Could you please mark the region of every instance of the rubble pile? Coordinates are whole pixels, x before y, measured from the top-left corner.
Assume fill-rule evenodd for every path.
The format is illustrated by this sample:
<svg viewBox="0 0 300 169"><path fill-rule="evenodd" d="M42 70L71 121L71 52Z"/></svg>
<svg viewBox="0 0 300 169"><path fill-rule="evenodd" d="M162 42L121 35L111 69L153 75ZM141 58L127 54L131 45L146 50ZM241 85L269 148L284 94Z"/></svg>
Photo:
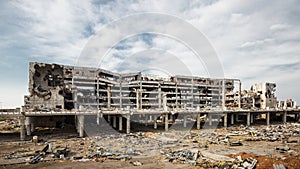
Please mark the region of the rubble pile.
<svg viewBox="0 0 300 169"><path fill-rule="evenodd" d="M189 163L196 166L206 168L232 168L247 169L251 169L255 168L258 161L257 160L253 158L248 158L244 159L243 160L241 156L237 156L235 159L226 157L226 156L217 155L213 155L209 153L205 153L205 152L201 153L198 149L185 150L179 149L181 150L177 150L166 153L164 155L167 161L174 163Z"/></svg>
<svg viewBox="0 0 300 169"><path fill-rule="evenodd" d="M3 132L13 132L18 130L19 129L19 125L16 119L6 119L2 121L0 121L0 131Z"/></svg>
<svg viewBox="0 0 300 169"><path fill-rule="evenodd" d="M300 137L300 125L298 124L282 124L280 125L272 125L265 128L247 127L248 126L232 127L228 128L229 131L231 131L232 135L243 136L247 136L247 138L245 138L245 141L271 141L269 142L278 141L288 141L290 137Z"/></svg>
<svg viewBox="0 0 300 169"><path fill-rule="evenodd" d="M192 166L203 168L237 168L241 169L246 168L263 168L273 167L274 163L276 167L289 166L295 167L300 159L299 151L300 125L296 123L291 124L264 126L257 126L245 127L244 125L218 129L211 133L202 131L179 131L171 130L168 132L139 132L127 134L117 133L104 134L83 138L79 138L75 136L69 137L48 137L38 136L37 141L33 142L35 135L31 141L23 142L6 142L1 145L0 160L0 164L23 164L27 163L41 165L40 162L60 161L65 163L72 162L86 162L90 163L99 162L104 165L114 163L130 166L146 166L156 161L162 166L167 165ZM244 154L239 154L239 152L248 152ZM268 160L268 166L266 167L266 160ZM257 145L255 141L260 141ZM267 151L259 149L267 149Z"/></svg>
<svg viewBox="0 0 300 169"><path fill-rule="evenodd" d="M240 146L242 145L242 141L264 141L268 142L281 141L287 143L299 143L300 141L300 124L292 123L294 124L272 125L264 128L258 127L251 127L240 125L242 126L234 127L228 127L227 132L222 134L223 133L218 133L214 132L209 135L207 141L210 144L221 144L233 146Z"/></svg>

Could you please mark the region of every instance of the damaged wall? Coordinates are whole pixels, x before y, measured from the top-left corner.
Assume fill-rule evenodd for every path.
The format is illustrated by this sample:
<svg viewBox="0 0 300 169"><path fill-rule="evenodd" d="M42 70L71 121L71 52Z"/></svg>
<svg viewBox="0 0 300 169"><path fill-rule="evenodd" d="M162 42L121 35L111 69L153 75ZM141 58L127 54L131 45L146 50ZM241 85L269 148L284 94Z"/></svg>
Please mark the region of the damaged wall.
<svg viewBox="0 0 300 169"><path fill-rule="evenodd" d="M276 83L260 83L253 85L250 90L241 91L241 82L237 79L218 79L189 76L181 76L177 75L169 78L162 78L157 76L143 75L139 72L134 73L120 74L97 68L91 68L40 63L32 62L29 66L29 89L30 95L24 97L26 111L64 111L68 110L117 109L133 108L138 109L151 109L162 108L163 94L167 96L167 106L172 109L198 108L212 108L217 107L230 109L239 108L247 109L254 108L262 109L275 108L277 104L277 99L275 95Z"/></svg>
<svg viewBox="0 0 300 169"><path fill-rule="evenodd" d="M31 62L29 66L29 90L30 94L29 96L25 96L24 100L25 102L25 106L27 110L45 111L58 111L62 109L66 108L65 100L68 96L68 93L71 92L69 84L65 84L64 80L67 79L64 75L64 67L61 65L53 64L35 63Z"/></svg>

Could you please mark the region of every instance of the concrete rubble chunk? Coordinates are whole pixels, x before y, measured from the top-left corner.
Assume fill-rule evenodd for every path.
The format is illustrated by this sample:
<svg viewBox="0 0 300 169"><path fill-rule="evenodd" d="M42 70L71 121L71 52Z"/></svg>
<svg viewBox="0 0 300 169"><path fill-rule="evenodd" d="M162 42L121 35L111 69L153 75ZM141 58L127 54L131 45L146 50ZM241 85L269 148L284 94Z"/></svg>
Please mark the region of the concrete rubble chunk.
<svg viewBox="0 0 300 169"><path fill-rule="evenodd" d="M135 166L142 166L144 164L139 161L135 161L131 163Z"/></svg>

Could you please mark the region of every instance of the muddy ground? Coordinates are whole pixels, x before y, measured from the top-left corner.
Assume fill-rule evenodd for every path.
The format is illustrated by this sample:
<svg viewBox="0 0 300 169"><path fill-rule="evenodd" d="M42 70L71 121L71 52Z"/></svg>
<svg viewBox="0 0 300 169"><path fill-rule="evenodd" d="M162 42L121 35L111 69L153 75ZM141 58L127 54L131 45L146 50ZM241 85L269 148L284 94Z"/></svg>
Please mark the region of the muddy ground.
<svg viewBox="0 0 300 169"><path fill-rule="evenodd" d="M197 130L193 128L188 130L181 129L182 123L175 129L164 133L162 124L156 131L151 125L147 126L140 124L132 124L132 134L116 133L102 133L99 135L82 138L79 138L75 130L71 128L60 129L46 128L40 128L32 134L38 136L38 143L34 143L31 136L27 136L27 140L23 142L19 141L18 126L9 121L0 123L1 134L0 137L0 168L59 168L63 169L80 168L173 168L234 168L245 165L247 160L258 160L254 168L274 168L274 164L281 164L287 168L300 168L300 124L296 123L264 125L259 125L248 127L241 125L232 126L225 129L220 127L208 133L203 130ZM51 142L52 148L47 149L43 157L35 164L29 164L32 158ZM195 152L196 157L193 159L188 159L187 155L181 155L186 150L189 152ZM53 155L59 150L66 150L67 154L57 156ZM106 153L111 155L102 155ZM14 127L7 127L10 125Z"/></svg>

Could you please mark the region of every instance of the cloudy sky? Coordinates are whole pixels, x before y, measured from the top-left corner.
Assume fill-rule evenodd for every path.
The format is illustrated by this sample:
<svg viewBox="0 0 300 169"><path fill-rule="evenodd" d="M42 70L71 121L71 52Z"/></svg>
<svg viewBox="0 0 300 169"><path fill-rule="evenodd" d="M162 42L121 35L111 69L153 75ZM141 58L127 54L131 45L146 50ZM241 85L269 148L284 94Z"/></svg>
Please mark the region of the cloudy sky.
<svg viewBox="0 0 300 169"><path fill-rule="evenodd" d="M182 25L166 23L165 19L157 19L155 24L146 18L141 17L136 19L123 29L138 31L142 27L152 26L160 30L165 29L160 32L136 32L114 43L120 37L118 33L112 31L101 36L101 41L97 41L97 45L107 49L105 56L98 56L92 65L115 71L142 71L146 73L155 73L167 75L180 74L191 74L199 76L216 76L212 71L216 69L221 70L226 78L238 78L242 80L244 89L249 89L252 84L259 82L277 82L277 95L280 100L291 98L300 102L300 82L299 78L300 74L300 2L296 0L252 1L233 0L181 1L138 1L123 0L117 1L106 1L102 0L96 1L59 1L0 1L0 76L1 80L0 97L0 106L4 108L17 107L23 104L23 95L28 93L28 62L32 61L73 65L80 65L86 56L85 50L94 44L89 43L111 24L130 16L148 13L160 14L163 18L169 16L185 22L198 30L202 34L193 34ZM188 42L190 40L204 47L199 50L206 51L208 42L217 55L219 64L212 66L201 59L209 56L198 56ZM181 36L173 37L171 32L181 32ZM182 35L182 30L187 33Z"/></svg>

